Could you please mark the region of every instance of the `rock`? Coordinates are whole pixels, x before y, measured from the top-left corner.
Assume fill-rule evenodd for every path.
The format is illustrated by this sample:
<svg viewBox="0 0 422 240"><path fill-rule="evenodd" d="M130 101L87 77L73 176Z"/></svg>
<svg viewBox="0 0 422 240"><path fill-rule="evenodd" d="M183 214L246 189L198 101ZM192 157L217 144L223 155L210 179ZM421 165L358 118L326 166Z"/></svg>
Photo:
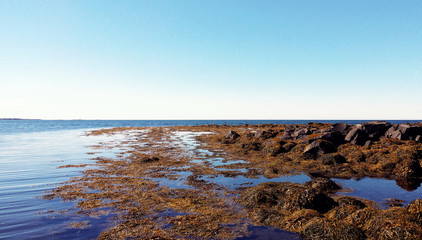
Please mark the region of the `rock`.
<svg viewBox="0 0 422 240"><path fill-rule="evenodd" d="M330 154L325 154L320 157L319 160L323 165L329 165L345 163L346 161L346 159L340 154L336 153L332 153Z"/></svg>
<svg viewBox="0 0 422 240"><path fill-rule="evenodd" d="M422 169L421 167L418 159L406 159L397 164L393 172L397 178L415 178L422 177Z"/></svg>
<svg viewBox="0 0 422 240"><path fill-rule="evenodd" d="M366 206L366 204L359 200L353 197L347 196L342 196L337 199L337 203L341 206L347 205L351 205L357 207L359 209L364 209Z"/></svg>
<svg viewBox="0 0 422 240"><path fill-rule="evenodd" d="M347 133L347 124L343 122L339 122L341 123L337 123L331 126L330 132L334 133L338 133L342 135L346 135Z"/></svg>
<svg viewBox="0 0 422 240"><path fill-rule="evenodd" d="M395 180L397 185L404 189L408 191L413 191L417 189L421 186L421 182L422 180L418 179L410 178L411 179L401 178L396 178Z"/></svg>
<svg viewBox="0 0 422 240"><path fill-rule="evenodd" d="M422 143L422 136L421 135L417 135L415 139L416 142L421 143Z"/></svg>
<svg viewBox="0 0 422 240"><path fill-rule="evenodd" d="M335 182L328 178L319 177L315 177L317 178L314 178L304 184L305 187L309 187L317 190L321 192L328 193L334 192L340 189L341 189L341 187L335 183Z"/></svg>
<svg viewBox="0 0 422 240"><path fill-rule="evenodd" d="M288 131L285 131L282 136L279 136L278 138L283 141L289 140L293 140L293 136L292 138L290 134Z"/></svg>
<svg viewBox="0 0 422 240"><path fill-rule="evenodd" d="M358 124L354 126L353 126L347 134L345 138L345 141L352 143L350 144L359 145L364 145L367 140L368 140L368 136L364 131L362 125Z"/></svg>
<svg viewBox="0 0 422 240"><path fill-rule="evenodd" d="M369 140L365 142L364 146L369 148L372 144L372 142L373 141Z"/></svg>
<svg viewBox="0 0 422 240"><path fill-rule="evenodd" d="M343 135L338 132L330 132L325 134L324 134L318 137L317 138L317 139L321 139L329 141L335 145L338 146L344 143L344 135Z"/></svg>
<svg viewBox="0 0 422 240"><path fill-rule="evenodd" d="M251 142L249 143L245 143L241 145L241 148L247 151L260 151L261 149L261 144L257 142Z"/></svg>
<svg viewBox="0 0 422 240"><path fill-rule="evenodd" d="M385 135L386 137L401 140L416 140L416 139L418 135L422 135L422 126L417 125L401 124L399 125L395 125L389 128Z"/></svg>
<svg viewBox="0 0 422 240"><path fill-rule="evenodd" d="M422 201L419 197L411 202L406 206L406 210L410 213L415 215L420 222L422 219Z"/></svg>
<svg viewBox="0 0 422 240"><path fill-rule="evenodd" d="M367 134L369 138L373 140L377 140L382 136L384 136L386 132L392 125L389 123L385 121L371 121L373 122L362 123L363 131Z"/></svg>
<svg viewBox="0 0 422 240"><path fill-rule="evenodd" d="M296 146L296 143L292 142L288 142L284 144L283 147L284 148L286 152L288 152Z"/></svg>
<svg viewBox="0 0 422 240"><path fill-rule="evenodd" d="M225 139L229 139L234 140L240 137L240 136L237 132L233 131L230 131L225 137Z"/></svg>
<svg viewBox="0 0 422 240"><path fill-rule="evenodd" d="M295 130L291 135L292 137L297 139L298 138L299 138L304 135L307 135L311 133L307 128L299 128Z"/></svg>
<svg viewBox="0 0 422 240"><path fill-rule="evenodd" d="M315 141L310 144L305 148L303 153L304 157L310 158L314 158L314 159L322 155L322 154L334 152L336 149L334 145L330 142L325 140L320 139L316 141Z"/></svg>
<svg viewBox="0 0 422 240"><path fill-rule="evenodd" d="M299 192L299 194L294 196L294 197L291 201L287 203L288 207L288 208L301 209L305 208L306 209L312 209L317 211L321 213L325 213L327 212L334 207L338 205L333 199L326 194L316 189L312 188L307 188L304 190Z"/></svg>
<svg viewBox="0 0 422 240"><path fill-rule="evenodd" d="M268 141L270 142L266 142L262 151L266 154L270 154L271 156L275 156L281 153L285 152L285 150L280 143L277 143L273 141Z"/></svg>
<svg viewBox="0 0 422 240"><path fill-rule="evenodd" d="M278 132L272 129L267 130L269 131L260 131L256 132L254 136L255 138L264 139L264 140L267 139L275 137L278 133Z"/></svg>

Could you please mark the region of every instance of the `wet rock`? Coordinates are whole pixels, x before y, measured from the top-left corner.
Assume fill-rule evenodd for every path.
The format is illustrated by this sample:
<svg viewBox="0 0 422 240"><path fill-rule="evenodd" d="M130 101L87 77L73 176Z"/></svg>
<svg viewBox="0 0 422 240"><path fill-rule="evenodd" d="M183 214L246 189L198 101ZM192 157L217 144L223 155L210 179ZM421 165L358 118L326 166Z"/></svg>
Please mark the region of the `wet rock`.
<svg viewBox="0 0 422 240"><path fill-rule="evenodd" d="M413 191L417 189L421 186L421 182L422 180L418 179L410 178L396 178L395 180L397 185L404 189L408 191Z"/></svg>
<svg viewBox="0 0 422 240"><path fill-rule="evenodd" d="M402 178L406 179L411 178L415 178L422 177L422 169L421 167L418 159L406 159L397 164L394 170L394 173L397 178Z"/></svg>
<svg viewBox="0 0 422 240"><path fill-rule="evenodd" d="M415 215L420 222L422 219L422 200L419 198L414 200L406 206L406 210L410 213Z"/></svg>
<svg viewBox="0 0 422 240"><path fill-rule="evenodd" d="M395 125L389 128L385 135L386 137L401 140L416 140L416 139L418 135L422 135L422 126L416 125L405 124L401 124L399 125Z"/></svg>
<svg viewBox="0 0 422 240"><path fill-rule="evenodd" d="M288 142L284 144L283 147L284 148L286 152L288 152L293 149L296 145L296 143L292 142Z"/></svg>
<svg viewBox="0 0 422 240"><path fill-rule="evenodd" d="M315 177L317 178L313 178L309 181L304 184L305 187L309 187L317 190L321 192L325 192L325 193L329 192L331 193L341 189L341 187L333 181L331 179L327 178L319 177Z"/></svg>
<svg viewBox="0 0 422 240"><path fill-rule="evenodd" d="M330 130L333 133L338 133L342 135L346 135L347 133L347 124L343 122L339 122L341 123L337 123L333 125L332 126Z"/></svg>
<svg viewBox="0 0 422 240"><path fill-rule="evenodd" d="M306 188L293 196L292 200L285 203L284 207L296 209L313 209L319 212L323 213L327 212L338 204L330 197L327 194L323 193L319 190L312 188Z"/></svg>
<svg viewBox="0 0 422 240"><path fill-rule="evenodd" d="M292 137L297 139L301 137L302 136L307 135L311 133L307 128L299 128L295 130L291 135Z"/></svg>
<svg viewBox="0 0 422 240"><path fill-rule="evenodd" d="M143 156L145 157L141 157L141 158L137 160L142 163L147 163L156 162L160 160L160 158L156 156Z"/></svg>
<svg viewBox="0 0 422 240"><path fill-rule="evenodd" d="M353 197L347 196L342 196L337 199L337 204L338 202L339 206L351 205L357 207L358 209L362 209L366 207L366 204L361 201L358 199Z"/></svg>
<svg viewBox="0 0 422 240"><path fill-rule="evenodd" d="M261 143L257 142L248 142L250 143L245 143L241 145L241 148L247 151L247 152L252 151L261 151Z"/></svg>
<svg viewBox="0 0 422 240"><path fill-rule="evenodd" d="M279 143L272 141L268 141L270 142L266 142L262 151L263 151L264 154L268 154L272 156L275 156L281 153L285 152L285 150L280 143Z"/></svg>
<svg viewBox="0 0 422 240"><path fill-rule="evenodd" d="M303 156L308 158L312 158L315 159L323 154L328 153L330 153L336 151L335 145L328 141L319 139L319 140L313 142L306 147L303 152Z"/></svg>
<svg viewBox="0 0 422 240"><path fill-rule="evenodd" d="M373 140L377 140L382 136L384 136L386 132L392 125L389 123L385 121L374 121L370 122L364 123L362 125L363 131L367 134L369 138Z"/></svg>
<svg viewBox="0 0 422 240"><path fill-rule="evenodd" d="M267 130L269 131L259 131L255 133L254 137L258 139L262 139L264 140L275 137L278 133L278 132L272 129Z"/></svg>
<svg viewBox="0 0 422 240"><path fill-rule="evenodd" d="M240 136L237 132L233 131L230 131L225 137L225 139L229 139L234 140L240 137Z"/></svg>
<svg viewBox="0 0 422 240"><path fill-rule="evenodd" d="M293 140L293 138L288 131L286 131L282 134L284 135L279 136L278 138L283 141L292 140Z"/></svg>
<svg viewBox="0 0 422 240"><path fill-rule="evenodd" d="M317 138L317 139L321 139L326 140L332 143L337 146L344 144L344 135L341 134L337 132L331 132L322 135Z"/></svg>
<svg viewBox="0 0 422 240"><path fill-rule="evenodd" d="M368 134L363 130L363 126L360 124L356 124L358 125L353 126L348 133L345 138L345 141L352 143L350 144L359 145L364 145L365 143L368 139Z"/></svg>
<svg viewBox="0 0 422 240"><path fill-rule="evenodd" d="M325 154L320 157L319 160L323 165L329 165L345 163L346 161L346 160L341 154L335 153L331 153L333 154Z"/></svg>

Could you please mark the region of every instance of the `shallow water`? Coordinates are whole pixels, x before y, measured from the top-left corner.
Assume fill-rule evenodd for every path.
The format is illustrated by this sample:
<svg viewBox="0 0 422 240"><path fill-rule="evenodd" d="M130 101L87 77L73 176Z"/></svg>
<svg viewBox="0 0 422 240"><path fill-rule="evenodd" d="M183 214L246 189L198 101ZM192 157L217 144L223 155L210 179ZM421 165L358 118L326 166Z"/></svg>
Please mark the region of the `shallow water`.
<svg viewBox="0 0 422 240"><path fill-rule="evenodd" d="M59 199L45 200L41 198L44 193L72 177L80 174L81 168L56 168L60 165L90 163L91 155L86 154L88 149L84 146L95 144L106 137L83 137L84 131L78 130L65 130L57 131L0 135L0 239L94 239L107 225L106 219L98 219L96 224L91 228L83 230L77 229L69 229L68 224L74 221L85 220L70 214L59 214L58 211L70 209L74 204L70 202L64 202Z"/></svg>

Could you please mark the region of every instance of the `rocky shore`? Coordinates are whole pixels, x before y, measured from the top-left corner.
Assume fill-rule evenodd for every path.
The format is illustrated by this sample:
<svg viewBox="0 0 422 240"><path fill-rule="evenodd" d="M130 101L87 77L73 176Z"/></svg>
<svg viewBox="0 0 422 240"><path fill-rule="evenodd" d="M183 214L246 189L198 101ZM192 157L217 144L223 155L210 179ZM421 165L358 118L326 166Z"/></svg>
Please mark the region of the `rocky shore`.
<svg viewBox="0 0 422 240"><path fill-rule="evenodd" d="M59 197L65 200L77 201L79 213L96 216L101 213L114 215L117 223L98 237L104 239L226 239L247 238L251 234L248 226L264 226L273 227L300 234L303 239L422 239L422 200L418 198L403 206L401 199L388 199L388 209L383 209L373 200L341 195L342 186L330 178L358 178L371 177L393 179L404 189L413 190L419 187L422 180L422 145L421 140L422 124L391 124L387 122L376 121L356 125L315 123L300 125L245 125L239 126L217 125L152 128L118 128L92 131L90 135L111 134L124 134L126 138L107 144L100 144L92 149L119 149L120 153L113 159L94 157L96 168L83 170L83 177L75 178L45 195L46 200ZM272 181L284 176L299 173L308 175L310 180L304 183ZM223 184L236 182L239 176L248 179L262 179L266 181L259 184ZM224 180L217 184L216 178Z"/></svg>

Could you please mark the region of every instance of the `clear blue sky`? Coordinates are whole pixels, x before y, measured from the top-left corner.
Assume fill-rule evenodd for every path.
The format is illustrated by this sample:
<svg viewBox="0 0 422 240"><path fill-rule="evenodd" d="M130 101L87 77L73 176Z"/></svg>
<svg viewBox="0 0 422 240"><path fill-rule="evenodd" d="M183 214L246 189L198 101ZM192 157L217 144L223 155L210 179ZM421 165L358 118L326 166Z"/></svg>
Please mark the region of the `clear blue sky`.
<svg viewBox="0 0 422 240"><path fill-rule="evenodd" d="M244 1L202 1L160 0L142 1L24 1L0 0L0 117L44 118L49 119L317 119L422 119L422 0L349 1Z"/></svg>

